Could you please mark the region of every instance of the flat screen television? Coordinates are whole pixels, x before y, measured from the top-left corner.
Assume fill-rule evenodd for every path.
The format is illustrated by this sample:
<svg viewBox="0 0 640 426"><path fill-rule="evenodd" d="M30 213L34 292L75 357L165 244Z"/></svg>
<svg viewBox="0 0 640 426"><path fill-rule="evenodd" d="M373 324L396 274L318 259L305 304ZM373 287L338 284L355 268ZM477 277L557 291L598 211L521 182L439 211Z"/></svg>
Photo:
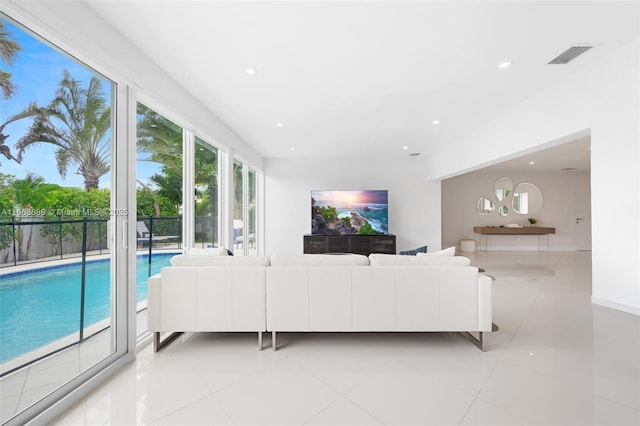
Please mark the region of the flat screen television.
<svg viewBox="0 0 640 426"><path fill-rule="evenodd" d="M311 190L311 212L312 234L339 235L351 234L374 235L388 235L388 190Z"/></svg>

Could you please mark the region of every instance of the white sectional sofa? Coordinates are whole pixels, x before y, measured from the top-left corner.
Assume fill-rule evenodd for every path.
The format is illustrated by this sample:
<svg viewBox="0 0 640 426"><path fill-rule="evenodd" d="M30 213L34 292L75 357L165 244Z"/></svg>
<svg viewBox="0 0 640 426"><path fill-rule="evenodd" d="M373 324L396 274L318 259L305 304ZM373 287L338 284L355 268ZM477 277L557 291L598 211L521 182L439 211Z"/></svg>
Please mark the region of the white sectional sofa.
<svg viewBox="0 0 640 426"><path fill-rule="evenodd" d="M491 278L480 274L467 257L433 255L409 256L373 254L368 257L354 254L342 255L274 255L270 257L241 257L181 255L172 259L173 266L162 269L161 273L148 279L149 328L154 334L154 350L171 341L160 342L160 332L217 331L254 331L258 333L259 348L262 349L262 331L272 332L272 349L277 350L277 332L311 332L315 331L338 332L379 331L402 332L462 332L483 350L483 333L492 331ZM468 332L478 332L477 338Z"/></svg>
<svg viewBox="0 0 640 426"><path fill-rule="evenodd" d="M262 332L266 330L266 269L270 263L268 257L248 257L197 255L179 255L172 258L172 266L163 268L160 273L148 278L148 330L154 334L154 351L157 351L177 336L176 332L230 331L252 331L258 333L258 347L262 350ZM160 338L162 332L172 332L171 336L162 342Z"/></svg>
<svg viewBox="0 0 640 426"><path fill-rule="evenodd" d="M483 350L482 333L492 331L491 277L478 274L478 268L470 266L469 258L427 255L421 256L401 256L382 254L371 254L369 258L359 255L334 256L324 255L271 256L271 265L267 270L267 330L272 332L272 348L277 349L276 333L287 331L319 331L334 332L375 331L408 332L412 331L461 332L479 332L479 337L473 340Z"/></svg>

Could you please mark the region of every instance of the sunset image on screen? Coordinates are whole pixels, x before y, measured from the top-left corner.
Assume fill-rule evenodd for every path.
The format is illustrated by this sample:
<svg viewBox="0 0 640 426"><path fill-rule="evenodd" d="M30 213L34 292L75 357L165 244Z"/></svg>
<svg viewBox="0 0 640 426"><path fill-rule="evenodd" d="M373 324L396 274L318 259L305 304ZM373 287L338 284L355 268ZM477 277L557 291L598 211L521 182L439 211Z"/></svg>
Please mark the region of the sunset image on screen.
<svg viewBox="0 0 640 426"><path fill-rule="evenodd" d="M388 233L388 190L316 190L311 193L312 213L312 234L356 234L371 235Z"/></svg>

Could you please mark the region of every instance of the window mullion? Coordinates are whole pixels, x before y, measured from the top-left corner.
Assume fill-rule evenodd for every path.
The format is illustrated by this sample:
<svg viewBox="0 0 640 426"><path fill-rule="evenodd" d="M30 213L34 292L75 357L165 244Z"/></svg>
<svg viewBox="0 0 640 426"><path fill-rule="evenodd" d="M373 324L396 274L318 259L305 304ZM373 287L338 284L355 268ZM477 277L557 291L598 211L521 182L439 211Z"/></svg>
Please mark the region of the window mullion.
<svg viewBox="0 0 640 426"><path fill-rule="evenodd" d="M193 247L194 243L195 227L194 223L195 217L195 201L194 197L195 191L195 137L193 133L183 128L183 184L182 207L182 242L184 247Z"/></svg>

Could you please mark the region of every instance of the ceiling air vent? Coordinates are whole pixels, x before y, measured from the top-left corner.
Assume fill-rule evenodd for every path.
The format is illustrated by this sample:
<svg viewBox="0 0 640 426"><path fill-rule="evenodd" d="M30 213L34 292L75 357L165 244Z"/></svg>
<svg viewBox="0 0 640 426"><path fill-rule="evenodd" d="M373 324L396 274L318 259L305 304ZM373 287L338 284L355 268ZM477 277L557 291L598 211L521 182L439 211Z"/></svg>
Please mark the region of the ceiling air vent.
<svg viewBox="0 0 640 426"><path fill-rule="evenodd" d="M584 53L594 46L572 46L564 52L559 55L555 58L551 60L548 64L566 64L568 63L580 55Z"/></svg>
<svg viewBox="0 0 640 426"><path fill-rule="evenodd" d="M412 157L418 156L422 153L416 152L412 152L414 153L410 153L409 156L414 156Z"/></svg>
<svg viewBox="0 0 640 426"><path fill-rule="evenodd" d="M575 170L575 167L567 167L560 170L564 171L571 171Z"/></svg>

